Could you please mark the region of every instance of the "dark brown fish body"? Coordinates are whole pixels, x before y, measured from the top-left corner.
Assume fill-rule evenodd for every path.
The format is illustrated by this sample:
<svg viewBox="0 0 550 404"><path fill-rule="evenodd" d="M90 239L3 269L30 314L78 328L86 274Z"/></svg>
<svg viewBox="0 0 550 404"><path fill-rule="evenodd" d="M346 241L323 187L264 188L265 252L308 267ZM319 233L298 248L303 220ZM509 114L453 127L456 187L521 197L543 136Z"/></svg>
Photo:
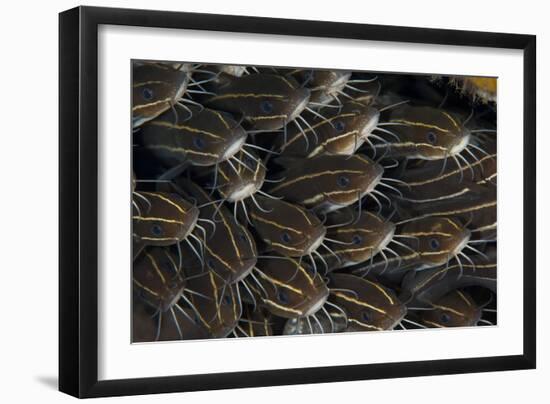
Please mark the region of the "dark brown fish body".
<svg viewBox="0 0 550 404"><path fill-rule="evenodd" d="M157 118L142 126L141 131L135 135L139 142L157 158L169 166L175 166L184 162L188 162L192 165L203 166L212 166L228 159L235 155L245 143L247 135L243 128L228 114L210 109L201 109L194 107L188 107L192 112L191 118L186 110L179 110L176 116L173 110L169 110Z"/></svg>
<svg viewBox="0 0 550 404"><path fill-rule="evenodd" d="M496 293L496 278L497 272L496 253L496 249L493 245L485 251L486 257L475 255L470 258L471 262L467 260L460 264L457 263L452 265L435 268L424 271L410 272L404 279L402 285L400 299L412 302L410 304L417 307L424 306L430 302L438 300L451 291L472 286L479 286L490 290Z"/></svg>
<svg viewBox="0 0 550 404"><path fill-rule="evenodd" d="M199 209L176 194L172 193L158 192L140 192L141 198L134 198L133 215L133 226L134 258L144 246L148 245L153 246L169 246L180 242L186 238L188 234L192 232L196 224L199 214Z"/></svg>
<svg viewBox="0 0 550 404"><path fill-rule="evenodd" d="M209 338L209 335L205 328L201 326L200 322L194 313L190 308L184 308L179 305L175 305L172 311L164 313L153 313L140 302L134 302L133 306L132 329L132 342L136 343L158 341L171 341L201 339Z"/></svg>
<svg viewBox="0 0 550 404"><path fill-rule="evenodd" d="M187 287L191 292L183 292L191 303L193 312L197 317L199 324L208 334L212 338L222 338L227 336L233 331L237 324L242 312L242 303L236 286L227 284L217 275L213 271L209 271L203 276L196 276L188 279Z"/></svg>
<svg viewBox="0 0 550 404"><path fill-rule="evenodd" d="M135 343L155 341L155 321L152 316L148 311L144 303L136 301L132 302L132 342Z"/></svg>
<svg viewBox="0 0 550 404"><path fill-rule="evenodd" d="M283 155L297 157L313 157L324 154L335 155L351 155L363 144L373 129L377 126L380 114L377 109L355 102L347 102L340 111L323 115L328 119L323 120L315 115L309 120L311 128L307 127L302 128L294 127L289 128L287 142L281 147Z"/></svg>
<svg viewBox="0 0 550 404"><path fill-rule="evenodd" d="M279 257L281 258L262 258L258 260L257 269L254 274L263 287L256 290L264 307L275 315L286 318L303 317L313 315L322 308L327 299L329 291L322 277L305 264L294 258Z"/></svg>
<svg viewBox="0 0 550 404"><path fill-rule="evenodd" d="M298 160L279 160L286 165L282 175L285 179L268 190L272 195L282 197L291 202L297 203L320 212L329 212L352 204L373 190L380 181L383 174L383 167L364 156L357 154L352 156L334 155L324 155L308 159L307 165Z"/></svg>
<svg viewBox="0 0 550 404"><path fill-rule="evenodd" d="M178 266L178 258L172 254L168 248L162 247L148 247L143 252L133 264L133 283L136 294L150 306L162 311L167 311L178 301L186 285L184 274Z"/></svg>
<svg viewBox="0 0 550 404"><path fill-rule="evenodd" d="M261 209L253 203L247 201L248 215L258 236L266 245L268 250L290 257L298 257L310 254L320 246L326 233L326 229L316 215L302 207L279 200L260 196L255 196Z"/></svg>
<svg viewBox="0 0 550 404"><path fill-rule="evenodd" d="M421 263L423 267L431 267L446 264L448 260L461 252L470 239L470 231L464 227L458 220L447 217L429 217L411 221L403 225L399 232L400 235L411 237L416 237L416 241L412 240L406 241L409 246L417 251Z"/></svg>
<svg viewBox="0 0 550 404"><path fill-rule="evenodd" d="M470 191L462 195L451 198L447 198L427 203L409 203L406 208L408 212L417 217L454 217L469 223L468 227L477 238L486 239L496 237L497 203L497 191L495 186L491 184L470 184L468 187Z"/></svg>
<svg viewBox="0 0 550 404"><path fill-rule="evenodd" d="M421 312L420 317L420 322L427 327L443 328L452 327L457 327L476 326L481 317L481 309L472 298L465 292L457 289L449 293L431 304L434 310L426 310Z"/></svg>
<svg viewBox="0 0 550 404"><path fill-rule="evenodd" d="M414 203L429 203L440 200L455 198L459 196L463 196L469 192L479 192L480 188L475 185L496 184L496 153L486 156L480 156L479 161L471 163L472 171L467 167L457 168L456 165L450 164L442 173L441 168L441 162L429 161L422 168L407 169L399 179L405 183L398 183L405 200Z"/></svg>
<svg viewBox="0 0 550 404"><path fill-rule="evenodd" d="M148 63L144 64L134 64L133 68L132 109L132 115L133 127L137 127L150 120L158 116L175 104L178 99L182 97L187 87L189 76L186 70L179 70L167 65L156 63Z"/></svg>
<svg viewBox="0 0 550 404"><path fill-rule="evenodd" d="M401 140L390 143L388 147L382 144L378 147L389 157L402 157L427 160L441 160L459 153L466 148L470 140L470 132L448 113L442 109L427 107L419 107L404 105L391 110L389 122L396 125L391 127Z"/></svg>
<svg viewBox="0 0 550 404"><path fill-rule="evenodd" d="M348 326L346 331L374 331L391 330L399 323L406 314L407 310L405 305L399 300L394 292L378 283L370 280L352 275L340 273L335 273L331 275L329 284L331 291L331 301L344 309L348 315Z"/></svg>
<svg viewBox="0 0 550 404"><path fill-rule="evenodd" d="M210 219L214 217L220 222L213 228L207 225L203 242L204 248L204 258L207 266L228 283L234 283L240 281L251 272L257 260L257 251L254 239L246 227L238 222L225 206L217 207L213 204L208 204L213 201L203 189L189 180L179 178L174 181L179 188L189 197L195 199L199 205L206 205L201 208L201 218Z"/></svg>
<svg viewBox="0 0 550 404"><path fill-rule="evenodd" d="M243 314L235 331L235 334L239 337L246 337L269 336L273 336L272 317L268 311L262 308L257 308L254 310L249 306L244 306Z"/></svg>
<svg viewBox="0 0 550 404"><path fill-rule="evenodd" d="M358 213L349 209L341 209L329 215L327 221L329 227L327 231L327 243L338 258L339 260L331 254L323 254L323 258L329 265L330 269L341 268L362 263L369 260L387 247L392 240L395 230L395 225L391 222L384 220L380 215L366 211L362 211L360 217L357 218ZM328 240L335 240L339 243L332 243Z"/></svg>
<svg viewBox="0 0 550 404"><path fill-rule="evenodd" d="M367 270L369 274L380 276L388 272L389 279L400 283L402 278L408 270L423 270L446 264L451 259L460 254L470 239L471 233L458 220L447 217L427 217L413 220L402 225L396 232L403 244L408 245L409 249L396 247L395 251L399 254L399 257L392 256L381 259L376 259L373 264L362 269Z"/></svg>
<svg viewBox="0 0 550 404"><path fill-rule="evenodd" d="M207 106L232 113L236 116L242 116L252 130L276 130L282 128L286 123L290 122L304 110L307 105L310 94L308 89L300 88L297 82L291 78L269 74L253 74L240 77L232 77L228 75L224 76L225 81L213 90L217 95L210 98L205 102Z"/></svg>

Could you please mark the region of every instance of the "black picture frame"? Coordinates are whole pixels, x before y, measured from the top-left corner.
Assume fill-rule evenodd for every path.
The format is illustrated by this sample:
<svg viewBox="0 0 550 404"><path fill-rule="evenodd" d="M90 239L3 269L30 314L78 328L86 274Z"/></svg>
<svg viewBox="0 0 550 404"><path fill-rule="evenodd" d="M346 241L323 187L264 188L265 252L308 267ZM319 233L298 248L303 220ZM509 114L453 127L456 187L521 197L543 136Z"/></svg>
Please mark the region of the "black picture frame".
<svg viewBox="0 0 550 404"><path fill-rule="evenodd" d="M60 13L59 20L59 178L60 183L59 200L59 389L63 392L81 398L298 384L494 371L535 368L536 364L536 239L535 187L536 53L536 36L527 35L311 21L159 11L86 7L79 7ZM97 376L98 366L98 153L98 65L98 28L99 24L237 32L414 43L520 49L524 55L524 134L524 197L523 337L523 351L522 355L309 368L147 378L99 381Z"/></svg>

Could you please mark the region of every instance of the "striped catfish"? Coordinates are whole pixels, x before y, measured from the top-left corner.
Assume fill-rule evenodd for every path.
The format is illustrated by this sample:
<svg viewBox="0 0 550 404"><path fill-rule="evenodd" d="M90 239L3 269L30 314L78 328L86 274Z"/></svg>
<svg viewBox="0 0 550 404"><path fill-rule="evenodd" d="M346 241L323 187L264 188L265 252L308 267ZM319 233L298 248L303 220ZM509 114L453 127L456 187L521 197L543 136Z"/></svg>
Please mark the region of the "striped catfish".
<svg viewBox="0 0 550 404"><path fill-rule="evenodd" d="M270 74L253 74L236 77L221 73L219 83L213 90L217 94L205 100L205 105L211 108L229 112L242 117L247 123L250 130L277 130L284 127L288 123L293 121L306 107L311 93L308 89L300 87L298 83L293 78Z"/></svg>
<svg viewBox="0 0 550 404"><path fill-rule="evenodd" d="M285 167L282 175L284 180L268 188L268 192L275 196L282 197L290 202L298 203L320 212L329 212L353 204L358 201L364 196L372 192L381 181L384 170L382 166L363 155L357 154L352 156L336 155L323 155L308 159L305 165L301 160L288 158L277 158L276 161Z"/></svg>
<svg viewBox="0 0 550 404"><path fill-rule="evenodd" d="M134 63L132 71L132 119L133 127L135 128L150 120L155 118L174 105L178 99L182 97L186 90L189 82L189 74L186 68L176 69L166 64L156 63Z"/></svg>
<svg viewBox="0 0 550 404"><path fill-rule="evenodd" d="M187 306L181 306L191 308L194 315L195 322L212 338L222 338L231 334L237 325L242 313L242 304L237 285L227 285L222 278L217 275L212 271L208 271L202 276L193 276L188 279L187 290L183 292L188 301Z"/></svg>
<svg viewBox="0 0 550 404"><path fill-rule="evenodd" d="M213 218L219 222L214 227L206 226L202 242L204 249L204 259L206 266L216 273L223 280L228 283L234 283L240 281L248 275L256 263L257 259L257 248L253 237L245 226L238 222L225 206L216 206L210 197L201 187L189 180L180 177L174 180L175 185L189 198L196 200L199 206L202 206L200 210L200 218L206 221Z"/></svg>
<svg viewBox="0 0 550 404"><path fill-rule="evenodd" d="M201 166L213 166L234 156L242 147L246 141L247 135L243 128L229 114L214 110L192 106L187 108L193 113L190 117L187 111L169 110L141 127L141 130L133 135L136 142L167 166L173 167L186 162L192 165Z"/></svg>
<svg viewBox="0 0 550 404"><path fill-rule="evenodd" d="M301 262L297 259L279 256L280 257L260 258L254 274L258 281L256 285L252 285L262 305L274 315L287 318L314 316L324 305L328 297L329 291L322 277L306 264Z"/></svg>
<svg viewBox="0 0 550 404"><path fill-rule="evenodd" d="M386 220L379 215L375 213L364 210L360 212L345 208L334 212L328 215L327 220L327 234L324 241L331 246L332 252L322 254L324 260L328 265L331 270L350 266L363 263L371 259L379 253L385 250L393 239L395 231L395 224Z"/></svg>
<svg viewBox="0 0 550 404"><path fill-rule="evenodd" d="M452 265L446 265L424 271L411 272L406 275L402 282L400 298L405 301L411 302L415 306L422 306L428 303L439 299L452 290L475 286L486 288L496 293L497 265L496 246L490 245L484 253L484 256L478 255L472 256L469 261L457 263Z"/></svg>
<svg viewBox="0 0 550 404"><path fill-rule="evenodd" d="M246 337L269 336L274 335L273 328L273 319L270 313L266 310L262 308L255 308L249 305L245 305L243 310L243 314L239 321L239 322L234 332L235 337Z"/></svg>
<svg viewBox="0 0 550 404"><path fill-rule="evenodd" d="M302 128L290 128L288 132L287 141L280 146L282 155L287 156L310 158L323 154L339 155L337 154L349 155L353 154L366 140L378 123L380 114L377 109L354 101L349 101L343 105L341 109L331 111L323 115L304 114L305 119L309 120L309 126Z"/></svg>
<svg viewBox="0 0 550 404"><path fill-rule="evenodd" d="M279 200L260 196L256 196L257 204L247 201L247 214L254 231L265 244L265 249L289 257L299 257L312 254L322 245L326 230L319 218L311 212L299 206Z"/></svg>
<svg viewBox="0 0 550 404"><path fill-rule="evenodd" d="M132 273L133 288L137 296L156 310L167 312L180 298L186 284L186 280L185 275L178 264L178 258L167 247L147 247L133 264Z"/></svg>
<svg viewBox="0 0 550 404"><path fill-rule="evenodd" d="M457 289L436 300L431 303L431 309L427 310L422 310L419 315L420 319L420 323L429 328L442 328L455 327L476 326L481 319L482 309L467 292Z"/></svg>
<svg viewBox="0 0 550 404"><path fill-rule="evenodd" d="M346 331L375 331L390 330L396 327L401 321L407 313L406 307L397 297L394 291L376 282L363 278L348 274L340 273L332 273L330 277L329 288L330 286L330 300L344 309L348 316L348 326Z"/></svg>
<svg viewBox="0 0 550 404"><path fill-rule="evenodd" d="M199 214L199 209L178 195L173 193L159 192L148 192L140 191L140 198L134 197L132 223L133 245L133 252L134 258L138 256L143 247L148 245L153 246L168 246L176 244L184 240L192 232L196 225Z"/></svg>
<svg viewBox="0 0 550 404"><path fill-rule="evenodd" d="M403 105L390 110L388 120L399 140L380 144L376 146L387 157L404 157L412 159L433 160L440 160L459 155L469 144L471 135L469 130L465 127L454 117L443 109L420 106Z"/></svg>
<svg viewBox="0 0 550 404"><path fill-rule="evenodd" d="M471 232L456 219L447 217L428 217L411 220L399 226L394 237L398 237L408 248L397 246L393 255L389 257L385 255L360 269L353 269L357 273L367 273L378 276L383 275L388 271L388 275L394 275L400 279L408 269L422 270L448 264L451 259L459 257L470 240Z"/></svg>

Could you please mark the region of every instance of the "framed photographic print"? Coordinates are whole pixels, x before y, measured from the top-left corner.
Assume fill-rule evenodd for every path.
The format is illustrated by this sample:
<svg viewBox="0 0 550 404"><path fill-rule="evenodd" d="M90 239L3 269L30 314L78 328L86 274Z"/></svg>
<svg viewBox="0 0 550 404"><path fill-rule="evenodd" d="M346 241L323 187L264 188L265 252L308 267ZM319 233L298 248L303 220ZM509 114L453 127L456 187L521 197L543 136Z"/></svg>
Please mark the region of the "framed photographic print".
<svg viewBox="0 0 550 404"><path fill-rule="evenodd" d="M172 12L78 7L60 15L60 390L78 398L535 368L535 36Z"/></svg>

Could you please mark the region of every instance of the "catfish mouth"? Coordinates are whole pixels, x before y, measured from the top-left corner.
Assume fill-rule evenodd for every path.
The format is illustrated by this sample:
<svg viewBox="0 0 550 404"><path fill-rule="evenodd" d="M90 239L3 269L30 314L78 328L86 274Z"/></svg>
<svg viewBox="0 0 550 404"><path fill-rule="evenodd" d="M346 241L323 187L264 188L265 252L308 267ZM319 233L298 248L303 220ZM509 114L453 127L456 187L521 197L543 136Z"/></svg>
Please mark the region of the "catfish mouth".
<svg viewBox="0 0 550 404"><path fill-rule="evenodd" d="M458 255L464 248L468 243L470 239L471 233L468 231L466 231L464 236L460 243L455 247L453 251L453 255Z"/></svg>
<svg viewBox="0 0 550 404"><path fill-rule="evenodd" d="M386 248L393 239L395 232L395 225L391 225L393 226L387 226L390 228L388 228L385 236L381 240L377 249L377 253Z"/></svg>
<svg viewBox="0 0 550 404"><path fill-rule="evenodd" d="M319 297L315 303L311 306L304 312L303 313L302 317L306 317L314 314L321 309L321 308L326 302L328 298L329 294L328 289L326 292L319 296Z"/></svg>
<svg viewBox="0 0 550 404"><path fill-rule="evenodd" d="M360 132L360 138L364 140L365 139L366 139L377 126L379 122L380 113L377 111L373 113L372 114L372 115L367 121Z"/></svg>
<svg viewBox="0 0 550 404"><path fill-rule="evenodd" d="M187 225L183 227L183 233L180 239L181 240L183 240L189 236L189 235L194 229L197 223L199 215L199 209L195 206L193 206L187 213L189 217L188 223L186 218Z"/></svg>
<svg viewBox="0 0 550 404"><path fill-rule="evenodd" d="M334 82L329 85L327 89L328 89L327 93L337 93L338 91L342 91L347 83L351 76L352 75L348 73L344 73L334 81Z"/></svg>
<svg viewBox="0 0 550 404"><path fill-rule="evenodd" d="M393 316L388 316L392 321L392 323L390 325L389 329L392 330L400 323L407 314L407 309L405 305L402 305L401 308L400 312L398 317L394 318Z"/></svg>
<svg viewBox="0 0 550 404"><path fill-rule="evenodd" d="M235 141L228 146L224 153L222 157L222 161L224 161L228 160L236 154L242 147L246 141L246 133L243 132L245 136L242 136L238 137Z"/></svg>
<svg viewBox="0 0 550 404"><path fill-rule="evenodd" d="M309 102L310 96L310 91L306 89L302 89L304 90L301 101L299 101L292 112L288 115L287 122L290 122L294 120L307 106Z"/></svg>
<svg viewBox="0 0 550 404"><path fill-rule="evenodd" d="M361 193L361 197L363 197L368 194L371 193L380 182L382 178L383 174L383 169L380 169L378 174L376 176L368 185L363 193Z"/></svg>
<svg viewBox="0 0 550 404"><path fill-rule="evenodd" d="M310 239L310 243L309 247L305 250L305 254L308 255L310 254L318 248L322 243L326 234L326 230L323 226L319 226L316 230L314 234Z"/></svg>
<svg viewBox="0 0 550 404"><path fill-rule="evenodd" d="M459 153L465 149L468 145L470 141L471 136L469 132L465 132L467 133L459 139L457 143L452 146L449 151L449 152L451 156Z"/></svg>
<svg viewBox="0 0 550 404"><path fill-rule="evenodd" d="M176 101L183 97L184 94L187 89L188 83L188 76L187 74L184 80L183 80L181 85L176 89L173 100Z"/></svg>
<svg viewBox="0 0 550 404"><path fill-rule="evenodd" d="M241 281L249 275L252 271L257 262L257 257L252 257L254 258L245 259L241 261L240 262L240 268L242 268L239 272L238 276L234 279L235 282L239 282Z"/></svg>
<svg viewBox="0 0 550 404"><path fill-rule="evenodd" d="M258 184L252 183L247 183L230 194L227 199L231 202L235 202L243 200L249 197L255 193L259 188Z"/></svg>
<svg viewBox="0 0 550 404"><path fill-rule="evenodd" d="M233 65L227 65L225 71L225 73L232 75L236 77L240 77L244 74L245 70L245 66Z"/></svg>

